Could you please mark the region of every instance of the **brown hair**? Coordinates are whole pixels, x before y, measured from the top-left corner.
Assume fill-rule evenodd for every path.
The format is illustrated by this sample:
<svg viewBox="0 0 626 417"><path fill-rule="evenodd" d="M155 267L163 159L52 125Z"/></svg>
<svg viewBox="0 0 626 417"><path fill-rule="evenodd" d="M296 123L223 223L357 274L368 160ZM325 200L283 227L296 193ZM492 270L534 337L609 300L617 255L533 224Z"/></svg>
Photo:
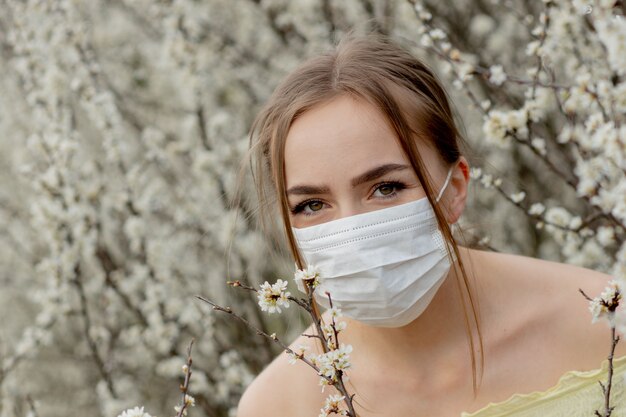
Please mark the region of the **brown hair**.
<svg viewBox="0 0 626 417"><path fill-rule="evenodd" d="M481 376L484 363L482 335L477 313L477 301L470 290L469 281L450 227L435 200L433 188L414 140L418 138L431 144L447 166L456 162L462 154L460 148L470 149L456 126L446 93L438 79L428 67L387 37L379 34L356 36L351 33L343 38L333 50L310 59L288 74L278 86L253 123L250 135L250 150L252 154L253 173L261 209L269 205L278 203L282 220L282 226L290 250L299 269L305 266L292 233L285 187L284 152L286 138L293 121L312 107L344 94L366 100L380 110L396 133L399 142L433 206L439 226L448 245L448 255L451 260L450 247L456 253L463 280L457 283L460 293L465 289L479 341L481 364ZM462 295L466 327L471 353L474 396L477 391L476 373L475 340L471 330L466 301ZM272 218L269 211L261 210L261 221L266 227Z"/></svg>

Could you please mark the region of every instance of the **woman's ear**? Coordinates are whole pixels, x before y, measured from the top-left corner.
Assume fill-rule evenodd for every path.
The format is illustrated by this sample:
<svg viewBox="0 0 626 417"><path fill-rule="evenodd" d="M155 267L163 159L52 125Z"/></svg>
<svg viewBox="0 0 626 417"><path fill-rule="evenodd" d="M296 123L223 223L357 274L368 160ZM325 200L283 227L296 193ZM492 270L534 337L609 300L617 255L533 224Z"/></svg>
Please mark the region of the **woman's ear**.
<svg viewBox="0 0 626 417"><path fill-rule="evenodd" d="M456 164L452 172L449 185L453 192L451 192L447 206L447 211L446 215L449 224L455 224L462 214L465 208L470 177L470 167L468 162L464 156L460 156L459 160Z"/></svg>

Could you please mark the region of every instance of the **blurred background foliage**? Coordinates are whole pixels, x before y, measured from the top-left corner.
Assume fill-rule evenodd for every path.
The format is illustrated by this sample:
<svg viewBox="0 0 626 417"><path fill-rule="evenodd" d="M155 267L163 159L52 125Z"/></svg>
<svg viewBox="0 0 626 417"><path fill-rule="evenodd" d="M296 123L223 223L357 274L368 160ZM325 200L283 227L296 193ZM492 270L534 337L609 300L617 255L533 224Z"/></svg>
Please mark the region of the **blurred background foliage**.
<svg viewBox="0 0 626 417"><path fill-rule="evenodd" d="M241 163L246 159L248 129L257 111L284 75L309 56L327 50L350 29L387 33L430 65L447 88L471 148L472 182L467 208L460 222L466 245L572 263L605 271L623 269L626 214L624 103L626 91L619 53L624 20L613 31L609 16L623 15L624 2L581 2L457 0L451 2L391 0L89 0L0 0L0 313L0 416L113 416L138 403L159 416L176 405L187 345L194 336L194 373L189 392L197 399L193 415L234 416L237 401L250 380L280 351L226 316L211 312L194 297L197 293L234 308L256 325L289 341L304 328L304 316L291 309L277 318L261 315L253 294L228 287L225 280L240 279L250 284L291 278L293 265L282 243L260 234L254 217L258 208L248 175L242 176L242 201L232 204Z"/></svg>

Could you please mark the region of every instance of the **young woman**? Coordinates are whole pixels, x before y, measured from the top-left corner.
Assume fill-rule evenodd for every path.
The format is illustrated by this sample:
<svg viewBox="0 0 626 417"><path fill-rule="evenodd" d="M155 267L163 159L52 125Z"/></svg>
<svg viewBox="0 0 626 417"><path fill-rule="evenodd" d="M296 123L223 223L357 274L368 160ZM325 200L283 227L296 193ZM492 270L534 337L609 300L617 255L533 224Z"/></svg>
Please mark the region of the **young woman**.
<svg viewBox="0 0 626 417"><path fill-rule="evenodd" d="M274 199L282 216L285 235L298 265L317 264L322 271L325 285L344 314L347 327L340 335L340 341L353 346L347 389L354 396L358 416L540 416L592 416L605 402L597 381L606 379L599 366L610 350L610 333L606 323L592 325L587 303L578 288L595 297L612 277L587 269L523 256L485 251L457 244L450 230L465 210L470 167L444 91L434 74L416 58L386 38L371 35L345 37L334 51L311 59L286 77L257 118L252 134L261 204ZM327 395L339 393L331 386L321 392L318 375L301 361L291 365L284 352L262 371L246 391L239 404L239 417L317 417ZM623 375L626 371L626 344L619 343L616 352L613 404L617 406L612 416L626 416ZM290 346L310 345L310 352L322 352L315 339L300 335ZM328 310L321 317L329 323ZM302 333L315 333L312 326ZM324 307L324 297L315 297Z"/></svg>

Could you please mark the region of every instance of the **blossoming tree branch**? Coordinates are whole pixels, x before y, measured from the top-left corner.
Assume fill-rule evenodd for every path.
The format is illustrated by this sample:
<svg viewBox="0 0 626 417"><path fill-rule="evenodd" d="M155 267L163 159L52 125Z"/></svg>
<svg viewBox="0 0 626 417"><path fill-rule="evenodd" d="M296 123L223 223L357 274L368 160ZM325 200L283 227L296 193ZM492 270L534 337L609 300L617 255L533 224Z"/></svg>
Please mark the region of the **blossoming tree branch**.
<svg viewBox="0 0 626 417"><path fill-rule="evenodd" d="M309 346L299 345L296 352L283 343L274 333L270 335L261 330L254 327L244 318L233 312L232 308L220 306L202 296L197 297L213 306L214 310L226 312L250 327L258 334L276 342L288 353L290 363L295 364L297 360L301 360L316 371L320 377L319 383L322 387L322 393L327 385L335 386L341 395L332 394L328 396L319 416L324 417L334 414L357 417L352 401L354 396L348 393L344 382L349 379L346 372L351 366L348 358L353 346L339 343L339 333L346 328L346 321L335 322L341 315L341 310L332 305L332 295L326 292L331 307L330 312L331 322L325 325L318 313L313 296L314 291L319 285L322 279L319 271L314 265L310 265L305 269L297 269L293 279L302 281L307 294L307 299L296 299L287 289L287 281L279 279L273 284L265 281L258 290L254 288L243 284L239 281L228 282L234 287L257 292L259 307L270 314L282 312L281 307L288 308L292 301L308 312L318 333L310 336L319 339L324 353L317 355L304 355ZM345 400L346 408L340 406Z"/></svg>

